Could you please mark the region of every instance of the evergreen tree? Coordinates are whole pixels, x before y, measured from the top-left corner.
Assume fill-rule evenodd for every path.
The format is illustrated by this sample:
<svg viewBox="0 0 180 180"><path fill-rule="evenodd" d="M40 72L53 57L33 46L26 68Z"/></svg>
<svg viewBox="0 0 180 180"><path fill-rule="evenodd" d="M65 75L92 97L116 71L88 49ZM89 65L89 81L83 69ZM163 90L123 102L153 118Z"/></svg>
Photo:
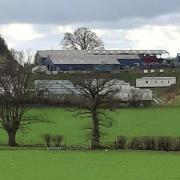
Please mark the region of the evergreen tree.
<svg viewBox="0 0 180 180"><path fill-rule="evenodd" d="M7 58L13 58L11 51L9 50L7 45L3 37L0 35L0 56L3 56Z"/></svg>
<svg viewBox="0 0 180 180"><path fill-rule="evenodd" d="M5 40L0 36L0 55L5 55L9 53L9 52L6 42L5 44Z"/></svg>

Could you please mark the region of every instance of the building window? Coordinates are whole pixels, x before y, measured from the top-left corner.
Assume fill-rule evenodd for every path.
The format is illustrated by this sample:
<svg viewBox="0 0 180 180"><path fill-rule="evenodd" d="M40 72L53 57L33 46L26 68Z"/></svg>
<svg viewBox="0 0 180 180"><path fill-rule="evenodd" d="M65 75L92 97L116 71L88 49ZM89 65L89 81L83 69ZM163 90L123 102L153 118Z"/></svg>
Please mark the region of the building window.
<svg viewBox="0 0 180 180"><path fill-rule="evenodd" d="M155 81L155 84L157 84L157 81Z"/></svg>
<svg viewBox="0 0 180 180"><path fill-rule="evenodd" d="M146 84L148 84L148 81L146 81Z"/></svg>

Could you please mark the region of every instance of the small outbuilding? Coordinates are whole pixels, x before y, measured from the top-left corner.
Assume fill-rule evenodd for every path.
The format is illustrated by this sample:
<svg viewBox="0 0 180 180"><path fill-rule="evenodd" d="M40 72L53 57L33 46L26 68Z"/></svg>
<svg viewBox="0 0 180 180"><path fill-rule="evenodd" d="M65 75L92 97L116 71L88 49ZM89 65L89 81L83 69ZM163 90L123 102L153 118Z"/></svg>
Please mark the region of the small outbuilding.
<svg viewBox="0 0 180 180"><path fill-rule="evenodd" d="M176 77L144 77L136 79L136 87L141 88L149 88L162 87L166 87L170 86L174 84L176 84Z"/></svg>

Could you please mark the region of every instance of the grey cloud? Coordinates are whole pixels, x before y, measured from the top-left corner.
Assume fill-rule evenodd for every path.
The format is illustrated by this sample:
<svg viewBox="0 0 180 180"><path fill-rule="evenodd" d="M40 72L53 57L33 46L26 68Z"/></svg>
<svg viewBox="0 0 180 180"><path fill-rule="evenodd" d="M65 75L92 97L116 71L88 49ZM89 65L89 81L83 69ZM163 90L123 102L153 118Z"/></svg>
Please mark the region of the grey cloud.
<svg viewBox="0 0 180 180"><path fill-rule="evenodd" d="M141 18L148 19L162 15L166 14L177 13L180 9L180 0L110 0L48 0L0 0L0 5L1 9L0 14L0 24L5 23L3 24L19 22L23 23L44 24L60 24L83 23L104 22L119 21L123 19L134 18Z"/></svg>

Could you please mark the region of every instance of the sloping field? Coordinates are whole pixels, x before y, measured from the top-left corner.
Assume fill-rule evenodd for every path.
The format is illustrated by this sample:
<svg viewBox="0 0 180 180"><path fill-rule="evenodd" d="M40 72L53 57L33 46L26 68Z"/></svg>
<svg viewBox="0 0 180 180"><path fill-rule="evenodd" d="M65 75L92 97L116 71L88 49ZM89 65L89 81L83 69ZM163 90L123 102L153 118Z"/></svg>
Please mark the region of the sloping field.
<svg viewBox="0 0 180 180"><path fill-rule="evenodd" d="M106 112L113 120L113 126L108 129L103 128L103 132L106 134L102 140L104 142L114 142L115 138L119 135L125 135L129 137L138 136L143 136L147 135L152 136L180 136L180 107L167 107L163 108L159 108L137 109L121 109L114 112ZM18 132L17 139L18 143L29 144L36 144L43 143L42 135L48 133L54 135L59 134L63 134L66 145L89 145L88 137L88 133L87 126L88 128L91 121L87 118L74 117L73 113L66 110L67 109L53 108L48 108L44 109L34 109L29 112L33 115L37 115L42 118L50 120L50 123L44 123L34 124ZM0 135L0 143L6 143L7 138L5 133L1 128Z"/></svg>

